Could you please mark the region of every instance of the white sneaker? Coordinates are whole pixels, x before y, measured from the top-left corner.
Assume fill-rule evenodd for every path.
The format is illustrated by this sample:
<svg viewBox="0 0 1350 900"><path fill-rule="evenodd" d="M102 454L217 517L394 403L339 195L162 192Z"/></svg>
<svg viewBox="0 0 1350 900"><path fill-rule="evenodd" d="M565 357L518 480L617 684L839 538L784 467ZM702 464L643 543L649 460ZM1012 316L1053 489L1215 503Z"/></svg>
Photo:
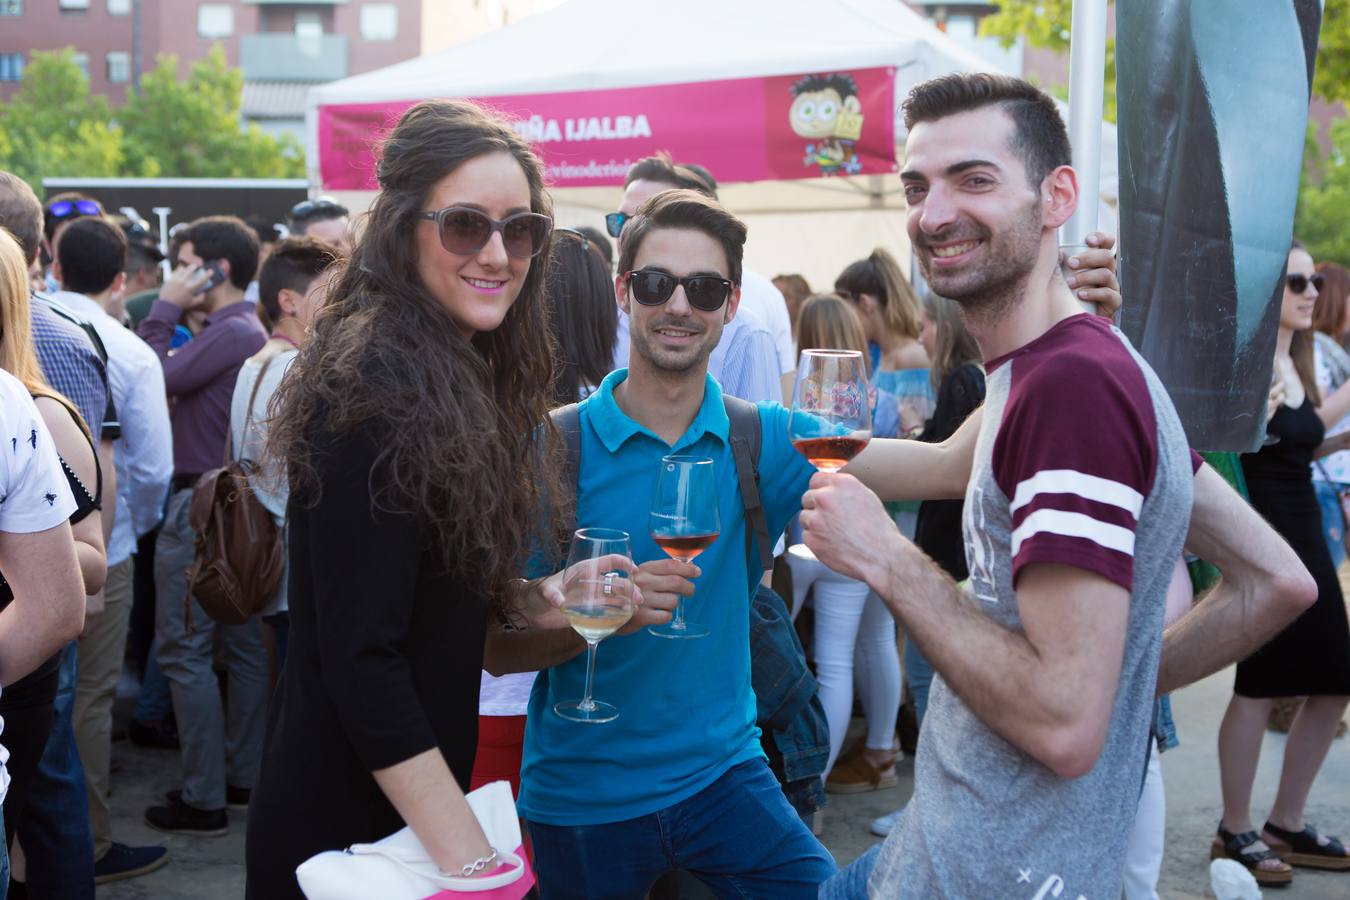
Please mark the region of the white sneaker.
<svg viewBox="0 0 1350 900"><path fill-rule="evenodd" d="M870 830L872 834L883 838L888 836L898 821L904 810L904 806L894 812L876 819L871 823Z"/></svg>

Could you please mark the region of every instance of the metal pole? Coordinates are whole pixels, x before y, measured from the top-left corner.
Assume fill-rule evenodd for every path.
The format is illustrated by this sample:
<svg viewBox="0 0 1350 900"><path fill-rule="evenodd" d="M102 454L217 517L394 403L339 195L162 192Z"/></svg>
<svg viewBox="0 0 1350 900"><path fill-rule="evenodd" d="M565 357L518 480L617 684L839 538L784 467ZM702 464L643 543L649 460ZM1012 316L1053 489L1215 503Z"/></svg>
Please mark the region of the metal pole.
<svg viewBox="0 0 1350 900"><path fill-rule="evenodd" d="M1097 229L1100 191L1101 132L1103 117L1105 48L1107 17L1107 0L1074 0L1072 19L1068 128L1073 152L1073 164L1078 176L1080 196L1077 210L1061 230L1061 243L1081 244L1088 233Z"/></svg>

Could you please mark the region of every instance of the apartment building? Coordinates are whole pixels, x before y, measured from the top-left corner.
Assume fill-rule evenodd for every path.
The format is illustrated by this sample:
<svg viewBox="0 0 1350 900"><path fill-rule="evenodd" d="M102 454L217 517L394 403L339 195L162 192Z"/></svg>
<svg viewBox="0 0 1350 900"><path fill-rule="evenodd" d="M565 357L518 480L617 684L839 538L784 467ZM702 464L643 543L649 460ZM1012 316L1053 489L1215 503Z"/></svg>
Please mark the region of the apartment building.
<svg viewBox="0 0 1350 900"><path fill-rule="evenodd" d="M241 67L245 77L243 118L270 131L299 134L303 123L305 91L312 85L369 71L447 47L562 1L558 0L209 0L0 0L0 103L14 94L32 51L71 47L90 81L91 89L119 105L141 74L153 68L159 54L176 54L181 73L220 43L230 64Z"/></svg>

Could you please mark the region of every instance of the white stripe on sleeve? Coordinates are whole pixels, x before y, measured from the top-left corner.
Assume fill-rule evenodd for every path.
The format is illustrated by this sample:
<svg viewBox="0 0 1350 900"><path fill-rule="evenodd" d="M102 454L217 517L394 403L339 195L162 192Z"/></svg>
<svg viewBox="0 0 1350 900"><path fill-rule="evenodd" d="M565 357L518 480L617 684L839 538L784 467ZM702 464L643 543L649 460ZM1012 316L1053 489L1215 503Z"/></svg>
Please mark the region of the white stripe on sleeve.
<svg viewBox="0 0 1350 900"><path fill-rule="evenodd" d="M1115 506L1127 511L1137 519L1144 503L1144 496L1129 486L1119 482L1069 469L1043 470L1018 484L1010 508L1010 514L1030 503L1038 494L1071 494L1087 500Z"/></svg>
<svg viewBox="0 0 1350 900"><path fill-rule="evenodd" d="M1038 534L1043 533L1090 540L1105 548L1133 556L1136 535L1130 530L1120 526L1102 522L1085 514L1054 509L1041 509L1029 515L1011 535L1011 553L1015 557L1024 541Z"/></svg>

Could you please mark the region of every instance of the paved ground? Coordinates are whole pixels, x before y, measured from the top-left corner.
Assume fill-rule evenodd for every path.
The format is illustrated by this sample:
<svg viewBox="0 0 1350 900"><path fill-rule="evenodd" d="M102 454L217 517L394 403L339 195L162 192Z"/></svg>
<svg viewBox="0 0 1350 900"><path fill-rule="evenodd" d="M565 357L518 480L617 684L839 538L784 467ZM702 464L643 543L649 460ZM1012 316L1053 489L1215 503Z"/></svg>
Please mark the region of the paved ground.
<svg viewBox="0 0 1350 900"><path fill-rule="evenodd" d="M197 900L225 900L242 897L245 812L230 812L231 835L214 840L161 835L141 823L141 811L178 782L178 757L172 752L140 749L123 741L114 745L114 761L121 769L115 776L115 832L119 841L167 844L172 858L170 865L155 874L99 889L98 900ZM1231 673L1227 671L1174 696L1175 712L1183 744L1163 757L1168 807L1168 845L1160 887L1161 897L1183 899L1208 897L1208 846L1220 811L1214 737L1231 688ZM822 838L842 865L850 861L876 841L867 831L870 821L900 805L911 791L912 765L908 761L901 765L899 787L876 793L832 798L825 815ZM1336 741L1314 790L1309 819L1350 837L1350 739ZM1267 892L1267 896L1295 900L1345 900L1350 897L1350 875L1299 871L1291 889ZM1254 814L1261 817L1274 794L1284 738L1268 733L1258 776Z"/></svg>

